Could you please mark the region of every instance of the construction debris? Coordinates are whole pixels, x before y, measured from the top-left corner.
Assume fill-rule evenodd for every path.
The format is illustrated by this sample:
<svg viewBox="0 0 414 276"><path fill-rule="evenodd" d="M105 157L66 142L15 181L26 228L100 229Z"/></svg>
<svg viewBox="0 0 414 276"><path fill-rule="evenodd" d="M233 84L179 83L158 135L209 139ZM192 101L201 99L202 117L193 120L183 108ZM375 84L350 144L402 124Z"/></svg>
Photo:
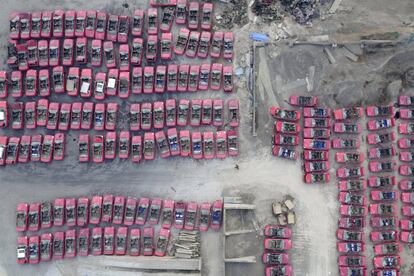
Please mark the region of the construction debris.
<svg viewBox="0 0 414 276"><path fill-rule="evenodd" d="M231 29L235 25L243 26L247 24L249 22L247 8L247 2L245 1L234 0L230 0L226 2L229 4L225 7L225 8L222 13L216 16L216 22L218 26L228 28L226 29Z"/></svg>
<svg viewBox="0 0 414 276"><path fill-rule="evenodd" d="M251 6L251 8L254 14L261 17L264 23L265 22L269 22L277 20L279 20L283 17L280 13L280 9L277 5L275 1L255 0L254 1Z"/></svg>
<svg viewBox="0 0 414 276"><path fill-rule="evenodd" d="M286 11L293 15L296 21L300 24L305 24L309 25L311 24L311 20L316 17L319 16L319 12L316 8L316 0L281 0L281 4L284 6Z"/></svg>
<svg viewBox="0 0 414 276"><path fill-rule="evenodd" d="M326 54L330 63L333 64L337 63L336 62L336 61L331 51L328 47L324 47L324 51Z"/></svg>
<svg viewBox="0 0 414 276"><path fill-rule="evenodd" d="M331 14L335 13L337 9L338 9L342 1L343 0L335 0L332 5L328 12Z"/></svg>
<svg viewBox="0 0 414 276"><path fill-rule="evenodd" d="M295 206L294 198L290 195L286 195L284 199L280 202L273 202L272 205L272 210L274 215L276 216L278 224L283 226L289 224L287 225L291 225L295 224L295 213L293 210Z"/></svg>
<svg viewBox="0 0 414 276"><path fill-rule="evenodd" d="M173 242L170 254L178 258L196 258L200 257L200 251L201 247L200 240L200 235L199 231L190 231L182 230L179 234L178 239Z"/></svg>

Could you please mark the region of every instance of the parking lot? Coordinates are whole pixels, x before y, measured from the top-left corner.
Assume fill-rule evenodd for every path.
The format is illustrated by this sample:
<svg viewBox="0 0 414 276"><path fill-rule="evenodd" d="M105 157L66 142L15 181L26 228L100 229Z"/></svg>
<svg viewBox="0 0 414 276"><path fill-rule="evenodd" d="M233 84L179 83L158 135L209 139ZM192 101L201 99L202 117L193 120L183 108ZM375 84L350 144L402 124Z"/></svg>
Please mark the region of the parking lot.
<svg viewBox="0 0 414 276"><path fill-rule="evenodd" d="M348 107L353 105L386 104L395 102L399 94L414 95L413 88L404 87L401 81L406 70L413 65L414 57L413 43L403 43L392 48L376 49L373 53L365 55L359 62L352 62L335 49L336 64L330 64L322 48L308 45L289 47L286 40L258 49L256 67L258 71L256 92L258 111L257 137L251 136L251 97L247 89L248 54L250 43L247 38L251 31L258 31L272 35L277 27L273 23L268 26L253 23L251 14L251 22L244 26L237 26L232 30L236 35L234 69L243 68L243 74L235 77L235 93L226 94L221 91L188 93L185 98L221 98L227 100L234 97L240 101L241 123L239 128L240 156L221 160L198 160L174 157L167 159L160 158L135 164L128 160L117 159L100 164L78 163L78 131L67 131L67 144L65 160L44 164L38 162L0 168L0 184L3 197L0 224L2 251L0 255L0 275L80 275L87 271L89 275L106 275L85 270L85 261L94 266L93 256L79 262L81 257L36 265L16 265L16 238L14 210L18 202L50 201L57 197L77 197L111 193L116 195L157 197L198 201L212 201L223 196L247 195L256 206L256 219L261 230L268 223L274 223L275 219L271 214L271 203L282 199L285 194L291 194L296 200L297 223L293 228L293 248L290 252L295 275L338 275L337 257L335 232L337 228L338 208L334 153L330 153L332 181L327 185L304 185L301 161L287 161L271 156L271 141L273 122L268 112L270 106L290 107L286 102L292 94L318 95L320 104L332 108ZM346 4L350 10L329 16L323 21L315 20L313 28L304 28L286 19L286 25L292 34L304 37L332 32L347 34L352 31L363 32L377 27L392 28L407 22L406 28L413 28L411 12L414 8L409 1L399 0L391 6L385 0L362 3L353 0ZM264 268L259 257L263 251L261 233L253 233L231 254L238 255L256 254L257 264L230 265L225 269L222 258L222 233L209 232L202 235L202 275L262 275ZM85 3L80 1L58 1L34 0L29 3L19 0L12 3L2 3L0 32L2 69L6 69L8 26L8 16L12 10L29 11L61 8L70 9L101 9L109 13L132 15L134 8L147 8L147 1L112 1L92 0ZM127 127L127 106L134 102L184 98L182 93L157 95L133 95L126 101L114 97L121 109L119 128ZM306 92L306 85L292 88L295 81L306 79L310 66L315 66L314 88L312 92ZM402 275L413 275L410 267L414 261L413 254L406 245L401 255L403 260ZM54 133L43 129L14 131L8 129L0 131L6 135L41 134ZM192 63L196 61L181 57L172 61L178 63ZM60 102L74 102L69 96L58 96ZM369 261L373 258L372 251L370 247L365 255ZM219 13L226 5L219 2L216 7ZM361 152L367 153L366 145L362 143ZM200 127L201 132L212 128ZM362 139L366 137L367 131L363 130Z"/></svg>

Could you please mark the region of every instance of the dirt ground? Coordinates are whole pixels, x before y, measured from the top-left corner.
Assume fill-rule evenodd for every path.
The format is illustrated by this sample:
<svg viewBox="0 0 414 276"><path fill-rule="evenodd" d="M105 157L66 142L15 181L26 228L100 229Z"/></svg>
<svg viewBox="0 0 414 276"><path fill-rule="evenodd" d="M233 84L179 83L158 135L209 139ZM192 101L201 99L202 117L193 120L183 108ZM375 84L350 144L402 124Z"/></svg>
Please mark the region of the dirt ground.
<svg viewBox="0 0 414 276"><path fill-rule="evenodd" d="M414 95L414 91L402 87L401 76L414 62L414 49L412 40L390 49L379 49L374 53L364 56L357 62L353 62L343 56L337 48L332 51L338 61L331 65L321 47L313 46L301 46L289 47L289 39L258 50L256 69L260 71L257 82L258 120L257 138L251 136L251 97L247 91L246 74L236 78L237 92L229 96L217 91L213 97L238 98L241 103L242 118L239 130L241 156L235 159L200 161L171 158L167 160L157 160L136 165L129 161L116 160L102 164L81 164L77 162L77 137L80 132L69 132L66 161L46 165L37 163L0 168L0 181L2 200L0 220L0 242L2 250L0 254L0 275L82 275L77 259L22 266L16 264L15 243L16 239L14 210L17 203L24 201L30 202L51 200L57 197L75 197L109 193L139 197L143 196L202 201L211 201L221 196L249 194L257 205L256 216L260 227L273 222L270 207L272 201L281 199L286 194L292 195L297 201L296 213L298 222L294 228L293 248L291 255L295 275L323 276L328 275L338 275L335 233L338 215L337 186L333 179L329 185L306 185L302 182L301 161L289 162L272 157L270 153L272 122L267 111L271 105L287 106L285 101L295 92L288 88L291 82L306 78L310 66L315 66L314 90L308 94L320 96L320 104L334 108L360 104L387 103L394 100L399 93ZM414 2L407 0L394 0L391 6L388 0L344 0L340 11L333 15L326 15L324 20L315 20L312 29L299 26L288 17L282 21L292 37L326 34L339 35L360 32L373 28L413 27ZM136 7L147 7L147 0L124 1L105 0L73 1L64 0L52 1L40 0L8 2L1 0L0 21L0 59L5 65L8 30L8 16L11 11L32 11L50 9L99 9L112 13L131 15ZM262 275L264 268L258 256L262 253L261 236L252 235L240 245L234 255L257 254L259 263L252 265L230 265L225 270L222 261L221 234L209 232L203 236L203 275L222 275L241 276ZM243 68L247 73L248 50L250 46L248 36L251 31L273 34L277 31L279 22L272 24L262 24L250 14L249 24L233 27L236 36L234 68ZM405 247L402 275L412 275L408 268L414 261L413 254ZM143 96L131 96L127 102L144 100ZM188 96L204 98L209 97L199 92ZM18 135L35 133L24 129ZM217 13L226 5L218 4ZM128 10L122 7L123 2L129 4ZM127 103L123 102L121 108L125 112ZM295 91L303 92L305 88L299 87ZM334 180L335 167L330 171ZM39 128L36 133L48 133ZM59 96L62 102L70 99ZM93 265L93 256L87 259ZM334 163L333 152L329 160ZM256 253L252 246L257 244Z"/></svg>

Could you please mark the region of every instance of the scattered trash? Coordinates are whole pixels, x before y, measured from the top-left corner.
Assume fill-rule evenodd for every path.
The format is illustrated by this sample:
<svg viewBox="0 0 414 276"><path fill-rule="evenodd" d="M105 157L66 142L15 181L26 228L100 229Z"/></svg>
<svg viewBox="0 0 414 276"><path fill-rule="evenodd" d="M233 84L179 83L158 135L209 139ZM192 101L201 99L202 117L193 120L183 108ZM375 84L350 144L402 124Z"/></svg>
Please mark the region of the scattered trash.
<svg viewBox="0 0 414 276"><path fill-rule="evenodd" d="M249 21L248 16L247 5L247 1L231 0L226 1L220 0L229 4L226 7L220 15L216 15L216 21L217 25L230 29L235 25L241 26L246 25Z"/></svg>
<svg viewBox="0 0 414 276"><path fill-rule="evenodd" d="M282 16L280 12L280 8L276 5L276 1L262 0L253 0L252 5L251 3L251 8L254 14L261 17L264 22L269 22L277 20L281 20Z"/></svg>
<svg viewBox="0 0 414 276"><path fill-rule="evenodd" d="M290 225L295 224L296 220L295 216L295 212L293 210L295 206L294 198L290 195L286 195L284 200L281 202L273 202L272 205L272 211L275 216L276 216L278 224L283 226L286 225Z"/></svg>
<svg viewBox="0 0 414 276"><path fill-rule="evenodd" d="M239 79L243 74L244 76L244 69L241 67L239 67L235 69L235 74Z"/></svg>
<svg viewBox="0 0 414 276"><path fill-rule="evenodd" d="M307 88L308 92L309 92L313 91L314 87L314 79L316 67L314 66L310 66L309 68L309 72L306 78L305 79L307 84Z"/></svg>
<svg viewBox="0 0 414 276"><path fill-rule="evenodd" d="M326 54L330 63L333 64L337 63L336 62L336 61L331 51L328 47L324 47L324 51Z"/></svg>
<svg viewBox="0 0 414 276"><path fill-rule="evenodd" d="M200 235L199 231L191 231L181 230L177 239L177 240L173 241L171 250L170 254L178 258L196 258L200 257L200 251L201 247L200 240Z"/></svg>
<svg viewBox="0 0 414 276"><path fill-rule="evenodd" d="M266 34L262 34L253 32L254 33L250 33L249 38L252 40L260 42L267 43L269 42L269 38Z"/></svg>
<svg viewBox="0 0 414 276"><path fill-rule="evenodd" d="M339 7L342 1L343 0L335 0L332 5L330 9L329 8L329 13L332 14L336 12L336 11Z"/></svg>
<svg viewBox="0 0 414 276"><path fill-rule="evenodd" d="M316 8L316 0L281 0L281 4L284 6L286 11L287 11L294 16L296 21L300 24L311 24L311 19L315 18L315 17L319 16L319 12Z"/></svg>
<svg viewBox="0 0 414 276"><path fill-rule="evenodd" d="M403 78L404 82L404 86L405 85L409 87L414 87L414 68L409 68L405 73Z"/></svg>
<svg viewBox="0 0 414 276"><path fill-rule="evenodd" d="M353 61L356 62L359 60L359 57L352 52L347 48L346 47L342 47L341 50L344 55L344 56Z"/></svg>

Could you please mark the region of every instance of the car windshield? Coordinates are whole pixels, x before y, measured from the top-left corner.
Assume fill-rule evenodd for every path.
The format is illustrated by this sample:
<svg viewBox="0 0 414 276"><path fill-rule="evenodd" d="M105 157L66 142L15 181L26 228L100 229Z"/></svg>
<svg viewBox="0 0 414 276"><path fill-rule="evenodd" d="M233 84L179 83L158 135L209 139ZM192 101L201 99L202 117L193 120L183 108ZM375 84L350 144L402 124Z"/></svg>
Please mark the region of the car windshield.
<svg viewBox="0 0 414 276"><path fill-rule="evenodd" d="M75 239L72 237L66 237L65 240L65 251L66 255L67 253L71 253L75 251Z"/></svg>
<svg viewBox="0 0 414 276"><path fill-rule="evenodd" d="M116 119L115 111L107 111L106 118L106 122L109 123L114 123Z"/></svg>
<svg viewBox="0 0 414 276"><path fill-rule="evenodd" d="M40 143L36 142L33 142L31 145L31 156L34 157L38 157L40 154Z"/></svg>
<svg viewBox="0 0 414 276"><path fill-rule="evenodd" d="M138 144L132 144L132 155L135 157L141 157L141 145L137 143Z"/></svg>
<svg viewBox="0 0 414 276"><path fill-rule="evenodd" d="M186 45L188 40L187 36L183 35L181 35L179 34L176 44L175 48L178 49L183 49Z"/></svg>
<svg viewBox="0 0 414 276"><path fill-rule="evenodd" d="M99 111L96 111L95 114L95 125L100 126L103 124L103 112Z"/></svg>
<svg viewBox="0 0 414 276"><path fill-rule="evenodd" d="M384 257L383 260L383 266L386 267L394 267L398 265L397 263L397 259L394 257Z"/></svg>
<svg viewBox="0 0 414 276"><path fill-rule="evenodd" d="M168 40L163 40L161 43L161 52L166 53L166 52L170 52L171 48L171 42Z"/></svg>
<svg viewBox="0 0 414 276"><path fill-rule="evenodd" d="M60 206L54 206L53 211L53 217L55 221L57 220L61 221L62 220L63 212L63 208Z"/></svg>
<svg viewBox="0 0 414 276"><path fill-rule="evenodd" d="M118 219L122 217L123 215L124 208L123 205L117 204L115 204L114 207L114 217L118 218Z"/></svg>
<svg viewBox="0 0 414 276"><path fill-rule="evenodd" d="M168 24L172 21L173 17L173 12L174 14L175 9L171 7L166 7L164 10L164 12L162 18L162 24Z"/></svg>
<svg viewBox="0 0 414 276"><path fill-rule="evenodd" d="M88 249L87 238L84 236L80 236L78 239L78 246L79 250L84 251L86 251Z"/></svg>
<svg viewBox="0 0 414 276"><path fill-rule="evenodd" d="M105 56L107 60L108 61L112 61L113 59L113 48L109 48L111 49L105 49Z"/></svg>
<svg viewBox="0 0 414 276"><path fill-rule="evenodd" d="M186 5L184 4L183 6L179 5L177 5L176 16L179 18L184 18L186 14Z"/></svg>
<svg viewBox="0 0 414 276"><path fill-rule="evenodd" d="M82 204L83 205L78 205L77 210L77 214L78 218L80 218L85 219L86 217L86 206Z"/></svg>
<svg viewBox="0 0 414 276"><path fill-rule="evenodd" d="M210 119L211 121L211 114L212 110L211 107L204 107L203 110L203 117L206 117Z"/></svg>
<svg viewBox="0 0 414 276"><path fill-rule="evenodd" d="M157 245L156 246L158 251L166 252L165 251L168 244L168 242L166 238L167 237L161 236L160 235L157 241Z"/></svg>
<svg viewBox="0 0 414 276"><path fill-rule="evenodd" d="M178 224L182 224L184 220L184 214L183 212L184 210L179 209L181 210L176 210L175 215L175 222Z"/></svg>
<svg viewBox="0 0 414 276"><path fill-rule="evenodd" d="M49 203L42 203L41 208L40 218L42 223L49 223L51 220L51 204Z"/></svg>
<svg viewBox="0 0 414 276"><path fill-rule="evenodd" d="M354 140L348 139L346 139L342 141L345 148L346 147L354 147L355 145L355 144Z"/></svg>
<svg viewBox="0 0 414 276"><path fill-rule="evenodd" d="M162 215L162 224L171 224L172 216L172 210L170 208L166 209L164 208Z"/></svg>
<svg viewBox="0 0 414 276"><path fill-rule="evenodd" d="M53 254L56 255L61 255L63 250L63 245L62 240L58 239L54 239L53 242Z"/></svg>
<svg viewBox="0 0 414 276"><path fill-rule="evenodd" d="M70 207L66 207L66 219L67 223L69 221L73 221L75 218L75 207L73 206L68 206Z"/></svg>
<svg viewBox="0 0 414 276"><path fill-rule="evenodd" d="M208 47L209 43L209 40L208 40L201 38L200 43L199 41L199 46L198 51L199 53L203 53L203 54L207 52Z"/></svg>
<svg viewBox="0 0 414 276"><path fill-rule="evenodd" d="M151 248L152 250L153 244L153 239L152 237L144 236L143 239L143 244L144 248Z"/></svg>
<svg viewBox="0 0 414 276"><path fill-rule="evenodd" d="M83 18L77 18L76 21L76 31L81 32L84 30L84 25L85 19Z"/></svg>
<svg viewBox="0 0 414 276"><path fill-rule="evenodd" d="M62 79L63 77L61 73L54 73L53 75L53 79L54 85L55 87L62 86Z"/></svg>
<svg viewBox="0 0 414 276"><path fill-rule="evenodd" d="M18 227L22 227L26 225L26 212L22 211L18 212L17 211L16 218L16 226Z"/></svg>
<svg viewBox="0 0 414 276"><path fill-rule="evenodd" d="M29 258L32 259L38 259L38 253L39 255L38 251L39 249L37 244L35 243L31 243L29 246Z"/></svg>
<svg viewBox="0 0 414 276"><path fill-rule="evenodd" d="M74 24L74 19L71 17L70 19L66 18L65 23L65 30L70 31L68 30L73 30Z"/></svg>
<svg viewBox="0 0 414 276"><path fill-rule="evenodd" d="M142 51L142 47L141 44L136 43L138 44L133 44L132 51L132 56L138 58L139 58L140 55Z"/></svg>
<svg viewBox="0 0 414 276"><path fill-rule="evenodd" d="M125 240L126 242L126 239L124 235L120 236L118 233L116 240L116 244L117 250L122 250L124 249L126 245Z"/></svg>
<svg viewBox="0 0 414 276"><path fill-rule="evenodd" d="M381 204L379 207L380 211L380 214L393 214L393 209L392 205L385 204Z"/></svg>
<svg viewBox="0 0 414 276"><path fill-rule="evenodd" d="M50 18L42 18L42 31L48 32L50 28Z"/></svg>
<svg viewBox="0 0 414 276"><path fill-rule="evenodd" d="M41 256L49 256L50 254L50 241L48 240L43 240L43 238L40 242L40 252Z"/></svg>
<svg viewBox="0 0 414 276"><path fill-rule="evenodd" d="M32 18L32 27L31 25L32 32L38 32L40 29L40 19L38 18Z"/></svg>
<svg viewBox="0 0 414 276"><path fill-rule="evenodd" d="M20 80L18 79L12 79L11 83L12 87L13 92L14 91L16 91L20 90Z"/></svg>
<svg viewBox="0 0 414 276"><path fill-rule="evenodd" d="M142 83L142 78L139 74L138 76L134 75L132 78L132 84L134 88L138 88L141 89Z"/></svg>
<svg viewBox="0 0 414 276"><path fill-rule="evenodd" d="M150 140L145 140L144 143L144 155L152 155L154 152L154 142Z"/></svg>
<svg viewBox="0 0 414 276"><path fill-rule="evenodd" d="M391 115L392 108L388 106L386 107L377 107L378 115L384 116L387 115Z"/></svg>
<svg viewBox="0 0 414 276"><path fill-rule="evenodd" d="M346 244L346 248L347 248L349 252L359 252L360 250L360 245L356 243L348 243Z"/></svg>
<svg viewBox="0 0 414 276"><path fill-rule="evenodd" d="M165 75L162 73L157 73L156 76L156 81L155 83L157 87L164 87L164 83Z"/></svg>
<svg viewBox="0 0 414 276"><path fill-rule="evenodd" d="M134 16L133 19L133 28L136 29L141 29L141 25L142 19L140 16Z"/></svg>
<svg viewBox="0 0 414 276"><path fill-rule="evenodd" d="M223 121L222 120L222 111L223 111L221 106L219 107L214 107L214 121L219 122Z"/></svg>
<svg viewBox="0 0 414 276"><path fill-rule="evenodd" d="M58 48L50 48L49 51L49 58L52 59L56 59L58 56Z"/></svg>
<svg viewBox="0 0 414 276"><path fill-rule="evenodd" d="M56 122L57 112L56 110L49 110L48 117L48 123L54 124Z"/></svg>
<svg viewBox="0 0 414 276"><path fill-rule="evenodd" d="M125 20L120 20L119 25L118 33L119 32L121 34L126 34L127 32L127 21Z"/></svg>
<svg viewBox="0 0 414 276"><path fill-rule="evenodd" d="M127 205L125 211L125 219L133 219L135 216L135 205L133 206Z"/></svg>
<svg viewBox="0 0 414 276"><path fill-rule="evenodd" d="M106 250L112 250L113 246L113 235L105 235L104 240L104 246Z"/></svg>
<svg viewBox="0 0 414 276"><path fill-rule="evenodd" d="M140 241L139 237L130 237L129 244L130 244L129 249L134 252L139 250Z"/></svg>
<svg viewBox="0 0 414 276"><path fill-rule="evenodd" d="M99 218L101 214L101 209L99 205L97 204L93 204L91 207L91 217L94 218Z"/></svg>
<svg viewBox="0 0 414 276"><path fill-rule="evenodd" d="M96 250L101 250L102 244L101 245L102 239L100 235L98 236L93 236L92 241L92 248Z"/></svg>
<svg viewBox="0 0 414 276"><path fill-rule="evenodd" d="M128 148L128 140L125 138L121 138L120 141L119 150L123 152L127 152Z"/></svg>
<svg viewBox="0 0 414 276"><path fill-rule="evenodd" d="M358 130L358 125L356 124L344 124L345 131L348 132L357 132Z"/></svg>
<svg viewBox="0 0 414 276"><path fill-rule="evenodd" d="M23 157L27 157L29 152L29 144L20 144L19 152L19 156ZM0 155L1 157L1 153L0 151Z"/></svg>
<svg viewBox="0 0 414 276"><path fill-rule="evenodd" d="M360 257L348 256L346 260L347 265L350 266L358 266L362 265L361 259Z"/></svg>
<svg viewBox="0 0 414 276"><path fill-rule="evenodd" d="M184 152L188 152L190 149L190 139L187 137L180 137L180 143L181 151Z"/></svg>
<svg viewBox="0 0 414 276"><path fill-rule="evenodd" d="M197 105L192 105L191 108L191 116L192 120L195 119L196 119L196 120L200 118L201 108L201 106Z"/></svg>
<svg viewBox="0 0 414 276"><path fill-rule="evenodd" d="M96 31L101 32L103 32L104 26L105 24L104 19L100 18L98 18L97 21Z"/></svg>
<svg viewBox="0 0 414 276"><path fill-rule="evenodd" d="M152 14L148 16L148 28L155 28L156 26L156 16L153 14Z"/></svg>
<svg viewBox="0 0 414 276"><path fill-rule="evenodd" d="M105 152L110 154L110 153L114 152L114 149L115 143L114 139L110 138L112 139L107 138L105 142Z"/></svg>
<svg viewBox="0 0 414 276"><path fill-rule="evenodd" d="M150 219L157 219L159 215L160 211L160 206L156 205L151 205L150 212Z"/></svg>

